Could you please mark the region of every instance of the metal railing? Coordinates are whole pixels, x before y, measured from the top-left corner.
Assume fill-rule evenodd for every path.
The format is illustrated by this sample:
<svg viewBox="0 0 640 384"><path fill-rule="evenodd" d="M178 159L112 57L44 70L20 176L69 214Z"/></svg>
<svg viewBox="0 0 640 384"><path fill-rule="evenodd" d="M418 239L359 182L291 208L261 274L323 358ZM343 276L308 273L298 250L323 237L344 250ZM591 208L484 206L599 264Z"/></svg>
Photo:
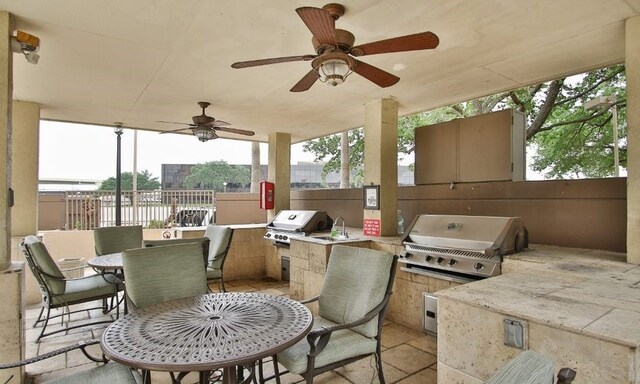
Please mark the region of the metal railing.
<svg viewBox="0 0 640 384"><path fill-rule="evenodd" d="M213 190L165 190L161 191L123 191L120 197L121 201L121 225L141 225L145 228L167 228L177 226L200 226L215 222L215 196ZM115 225L116 196L114 191L70 191L65 193L65 210L66 216L65 229L90 229Z"/></svg>

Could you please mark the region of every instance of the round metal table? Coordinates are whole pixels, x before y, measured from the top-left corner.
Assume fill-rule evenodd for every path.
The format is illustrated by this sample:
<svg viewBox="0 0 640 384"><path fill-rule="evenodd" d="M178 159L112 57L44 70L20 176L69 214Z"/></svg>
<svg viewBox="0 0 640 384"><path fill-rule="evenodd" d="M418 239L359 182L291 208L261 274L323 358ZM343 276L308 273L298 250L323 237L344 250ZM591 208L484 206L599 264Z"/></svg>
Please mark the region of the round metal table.
<svg viewBox="0 0 640 384"><path fill-rule="evenodd" d="M115 253L107 254L95 257L87 261L88 265L97 269L106 270L122 270L123 266L122 253L120 252Z"/></svg>
<svg viewBox="0 0 640 384"><path fill-rule="evenodd" d="M284 297L258 293L216 293L162 303L131 313L111 324L103 333L101 344L104 353L108 358L128 366L144 370L176 372L207 372L222 368L224 383L236 383L235 366L254 362L277 353L296 343L310 331L312 324L312 315L308 308L302 304Z"/></svg>

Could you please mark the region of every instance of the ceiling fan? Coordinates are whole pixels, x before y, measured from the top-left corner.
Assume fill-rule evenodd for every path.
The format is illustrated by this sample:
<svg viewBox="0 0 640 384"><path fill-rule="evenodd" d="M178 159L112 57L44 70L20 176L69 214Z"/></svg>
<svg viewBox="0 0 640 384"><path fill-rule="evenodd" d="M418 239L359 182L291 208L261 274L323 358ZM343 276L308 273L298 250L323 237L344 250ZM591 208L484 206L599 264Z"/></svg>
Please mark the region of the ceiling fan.
<svg viewBox="0 0 640 384"><path fill-rule="evenodd" d="M202 142L218 138L216 131L223 131L248 136L252 136L256 133L252 131L227 127L230 123L216 119L210 116L206 115L205 110L211 103L202 101L197 103L202 109L202 115L192 116L193 124L167 121L157 121L162 123L177 124L181 124L188 125L188 127L174 130L161 132L161 134L168 133L177 132L190 129L195 136Z"/></svg>
<svg viewBox="0 0 640 384"><path fill-rule="evenodd" d="M237 62L232 64L232 68L244 68L278 63L298 61L311 61L312 69L297 83L291 88L290 92L299 92L308 90L317 80L333 86L343 83L351 73L355 72L381 87L388 87L395 84L399 81L399 77L354 58L356 57L377 54L429 49L437 48L439 41L438 37L432 32L425 32L372 42L354 47L355 36L348 31L335 28L335 20L344 15L345 9L341 4L330 3L321 8L309 7L296 8L296 11L313 35L312 41L316 54L283 57Z"/></svg>

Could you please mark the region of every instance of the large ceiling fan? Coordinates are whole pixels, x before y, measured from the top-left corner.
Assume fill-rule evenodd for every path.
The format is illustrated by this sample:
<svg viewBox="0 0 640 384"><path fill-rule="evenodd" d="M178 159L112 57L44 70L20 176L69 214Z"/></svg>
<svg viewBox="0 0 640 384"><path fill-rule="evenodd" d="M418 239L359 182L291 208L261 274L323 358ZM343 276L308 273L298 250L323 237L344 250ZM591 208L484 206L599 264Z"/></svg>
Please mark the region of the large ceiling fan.
<svg viewBox="0 0 640 384"><path fill-rule="evenodd" d="M381 87L388 87L395 84L399 81L399 77L354 58L356 57L377 54L429 49L437 47L439 43L438 37L433 32L425 32L372 42L354 47L355 38L353 34L348 31L335 28L335 21L344 14L345 8L339 4L332 3L326 5L322 8L308 7L297 8L296 11L313 35L312 42L317 54L282 57L239 62L233 63L232 68L244 68L278 63L298 61L311 61L312 68L290 91L299 92L308 90L318 79L327 84L334 86L343 83L348 75L355 72Z"/></svg>
<svg viewBox="0 0 640 384"><path fill-rule="evenodd" d="M223 131L248 136L253 136L254 132L252 131L227 127L230 123L216 119L210 116L206 115L205 110L211 103L202 101L197 103L202 109L202 115L192 116L193 124L167 121L157 121L163 123L188 125L188 127L174 130L161 132L162 134L166 133L177 132L190 129L195 136L202 142L218 138L216 131Z"/></svg>

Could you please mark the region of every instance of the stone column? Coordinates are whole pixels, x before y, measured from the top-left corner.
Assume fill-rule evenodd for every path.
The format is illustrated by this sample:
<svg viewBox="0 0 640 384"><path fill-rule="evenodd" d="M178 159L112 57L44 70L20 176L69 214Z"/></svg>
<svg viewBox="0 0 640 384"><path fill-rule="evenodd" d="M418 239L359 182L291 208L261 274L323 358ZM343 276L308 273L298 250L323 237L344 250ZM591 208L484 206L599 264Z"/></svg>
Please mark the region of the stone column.
<svg viewBox="0 0 640 384"><path fill-rule="evenodd" d="M281 210L286 210L290 208L290 169L291 147L291 135L282 133L269 134L268 163L268 181L275 184L274 209L267 211L267 220L269 221Z"/></svg>
<svg viewBox="0 0 640 384"><path fill-rule="evenodd" d="M381 99L365 104L364 147L364 185L380 185L380 194L379 198L380 210L364 210L364 220L379 220L381 236L393 236L397 234L397 191L398 187L397 178L397 144L398 102L392 99Z"/></svg>
<svg viewBox="0 0 640 384"><path fill-rule="evenodd" d="M29 102L13 101L12 122L12 177L11 184L14 191L14 204L12 208L11 231L11 257L13 261L25 261L19 246L21 241L25 236L36 234L38 230L38 187L39 147L39 127L40 111L39 104ZM41 295L37 282L31 273L26 273L24 287L22 294L27 303L40 303Z"/></svg>
<svg viewBox="0 0 640 384"><path fill-rule="evenodd" d="M13 24L11 15L4 11L0 11L0 179L0 299L2 311L0 313L0 361L9 362L21 360L24 356L24 301L22 297L24 282L24 265L20 263L11 263L11 209L9 205L9 189L11 185L12 149L12 126L11 122L12 112L12 52L10 46L10 40L13 33ZM20 368L0 371L0 382L7 382L13 376L12 382L24 382L24 370Z"/></svg>
<svg viewBox="0 0 640 384"><path fill-rule="evenodd" d="M640 225L640 43L640 15L626 20L625 60L627 87L627 109L626 113L628 136L627 162L627 263L640 264Z"/></svg>

